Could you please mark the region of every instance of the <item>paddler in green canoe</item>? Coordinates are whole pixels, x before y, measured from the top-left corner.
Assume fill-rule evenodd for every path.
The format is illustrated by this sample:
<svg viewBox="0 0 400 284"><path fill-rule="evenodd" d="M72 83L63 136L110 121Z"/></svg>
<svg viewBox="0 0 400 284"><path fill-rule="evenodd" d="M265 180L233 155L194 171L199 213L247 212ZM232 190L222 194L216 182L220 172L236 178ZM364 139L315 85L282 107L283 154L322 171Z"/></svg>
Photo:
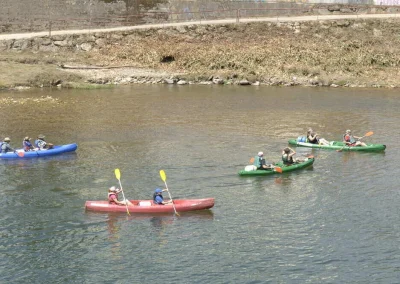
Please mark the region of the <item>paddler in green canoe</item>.
<svg viewBox="0 0 400 284"><path fill-rule="evenodd" d="M346 130L346 132L343 136L343 142L346 143L347 146L360 146L365 147L368 145L360 140L365 137L364 136L362 137L354 136L351 134L351 130Z"/></svg>
<svg viewBox="0 0 400 284"><path fill-rule="evenodd" d="M329 145L330 143L326 139L322 138L311 128L309 128L307 132L306 142L313 144L325 145Z"/></svg>
<svg viewBox="0 0 400 284"><path fill-rule="evenodd" d="M295 158L293 157L296 153L292 148L288 147L287 147L283 149L282 154L282 160L285 165L291 165L295 163L303 162L304 160L299 158Z"/></svg>
<svg viewBox="0 0 400 284"><path fill-rule="evenodd" d="M274 165L270 163L269 162L268 164L263 155L263 152L260 151L256 157L255 156L253 164L256 168L257 166L257 170L272 170L274 167Z"/></svg>

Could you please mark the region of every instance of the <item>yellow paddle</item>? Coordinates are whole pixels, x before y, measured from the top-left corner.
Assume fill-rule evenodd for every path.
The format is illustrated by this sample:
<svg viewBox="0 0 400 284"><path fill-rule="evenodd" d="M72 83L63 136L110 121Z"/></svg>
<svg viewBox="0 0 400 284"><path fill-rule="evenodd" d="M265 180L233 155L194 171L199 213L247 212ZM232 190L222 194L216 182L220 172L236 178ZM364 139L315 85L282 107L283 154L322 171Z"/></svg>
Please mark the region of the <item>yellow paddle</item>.
<svg viewBox="0 0 400 284"><path fill-rule="evenodd" d="M121 174L119 169L117 169L119 168L115 169L115 175L117 179L119 182L121 190L124 200L126 206L127 214L130 215L130 214L127 203L126 202L126 201L123 190L122 185L120 180Z"/></svg>
<svg viewBox="0 0 400 284"><path fill-rule="evenodd" d="M359 139L360 140L365 137L368 137L373 135L375 133L372 131L368 131L370 132L367 132L364 136ZM349 147L351 146L346 145L344 146L340 149L335 151L340 152L344 151L343 150L346 146Z"/></svg>
<svg viewBox="0 0 400 284"><path fill-rule="evenodd" d="M167 191L169 195L169 197L172 203L174 210L175 214L178 216L180 216L177 212L171 196L169 191L168 188L166 181L166 175L164 171L165 170L160 170L160 176L163 181L164 181Z"/></svg>

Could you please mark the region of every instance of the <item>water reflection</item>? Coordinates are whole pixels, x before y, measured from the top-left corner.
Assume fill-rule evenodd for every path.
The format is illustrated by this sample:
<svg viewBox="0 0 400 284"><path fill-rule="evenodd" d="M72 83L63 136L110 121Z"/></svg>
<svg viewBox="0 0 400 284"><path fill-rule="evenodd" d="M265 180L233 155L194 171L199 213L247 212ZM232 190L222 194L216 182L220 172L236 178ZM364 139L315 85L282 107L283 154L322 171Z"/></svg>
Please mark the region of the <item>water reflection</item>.
<svg viewBox="0 0 400 284"><path fill-rule="evenodd" d="M17 165L21 167L27 167L33 165L41 164L46 163L49 161L73 161L77 159L77 154L76 152L72 152L70 153L66 153L61 155L47 156L37 157L27 158L5 159L0 159L0 165Z"/></svg>

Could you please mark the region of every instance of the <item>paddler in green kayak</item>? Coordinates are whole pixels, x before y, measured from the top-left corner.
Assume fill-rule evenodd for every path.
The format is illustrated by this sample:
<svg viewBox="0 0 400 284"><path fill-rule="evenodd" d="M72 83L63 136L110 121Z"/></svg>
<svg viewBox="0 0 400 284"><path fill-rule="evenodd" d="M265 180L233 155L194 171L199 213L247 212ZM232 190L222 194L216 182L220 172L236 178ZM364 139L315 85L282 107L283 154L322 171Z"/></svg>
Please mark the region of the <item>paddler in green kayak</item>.
<svg viewBox="0 0 400 284"><path fill-rule="evenodd" d="M325 145L329 145L330 143L326 139L322 138L311 128L309 128L307 132L306 142L313 144Z"/></svg>
<svg viewBox="0 0 400 284"><path fill-rule="evenodd" d="M364 136L362 137L354 136L351 134L351 130L346 130L346 132L343 136L343 142L346 143L347 146L360 146L365 147L368 145L360 140L365 137Z"/></svg>
<svg viewBox="0 0 400 284"><path fill-rule="evenodd" d="M264 157L263 154L264 153L260 151L256 157L255 156L253 165L258 169L256 170L271 170L274 168L273 164L267 162Z"/></svg>
<svg viewBox="0 0 400 284"><path fill-rule="evenodd" d="M296 158L292 157L297 153L292 149L293 148L287 147L283 149L282 154L282 160L285 165L291 165L295 163L303 162L304 160L300 158Z"/></svg>

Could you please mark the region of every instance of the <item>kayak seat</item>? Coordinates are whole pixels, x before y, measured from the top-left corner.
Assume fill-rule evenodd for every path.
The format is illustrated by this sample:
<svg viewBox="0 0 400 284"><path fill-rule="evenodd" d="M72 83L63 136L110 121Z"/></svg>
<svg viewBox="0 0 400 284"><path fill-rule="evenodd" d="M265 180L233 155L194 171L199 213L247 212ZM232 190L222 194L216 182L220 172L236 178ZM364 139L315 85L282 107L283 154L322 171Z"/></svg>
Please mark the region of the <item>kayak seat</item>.
<svg viewBox="0 0 400 284"><path fill-rule="evenodd" d="M152 202L150 201L140 201L138 205L141 206L152 206Z"/></svg>

